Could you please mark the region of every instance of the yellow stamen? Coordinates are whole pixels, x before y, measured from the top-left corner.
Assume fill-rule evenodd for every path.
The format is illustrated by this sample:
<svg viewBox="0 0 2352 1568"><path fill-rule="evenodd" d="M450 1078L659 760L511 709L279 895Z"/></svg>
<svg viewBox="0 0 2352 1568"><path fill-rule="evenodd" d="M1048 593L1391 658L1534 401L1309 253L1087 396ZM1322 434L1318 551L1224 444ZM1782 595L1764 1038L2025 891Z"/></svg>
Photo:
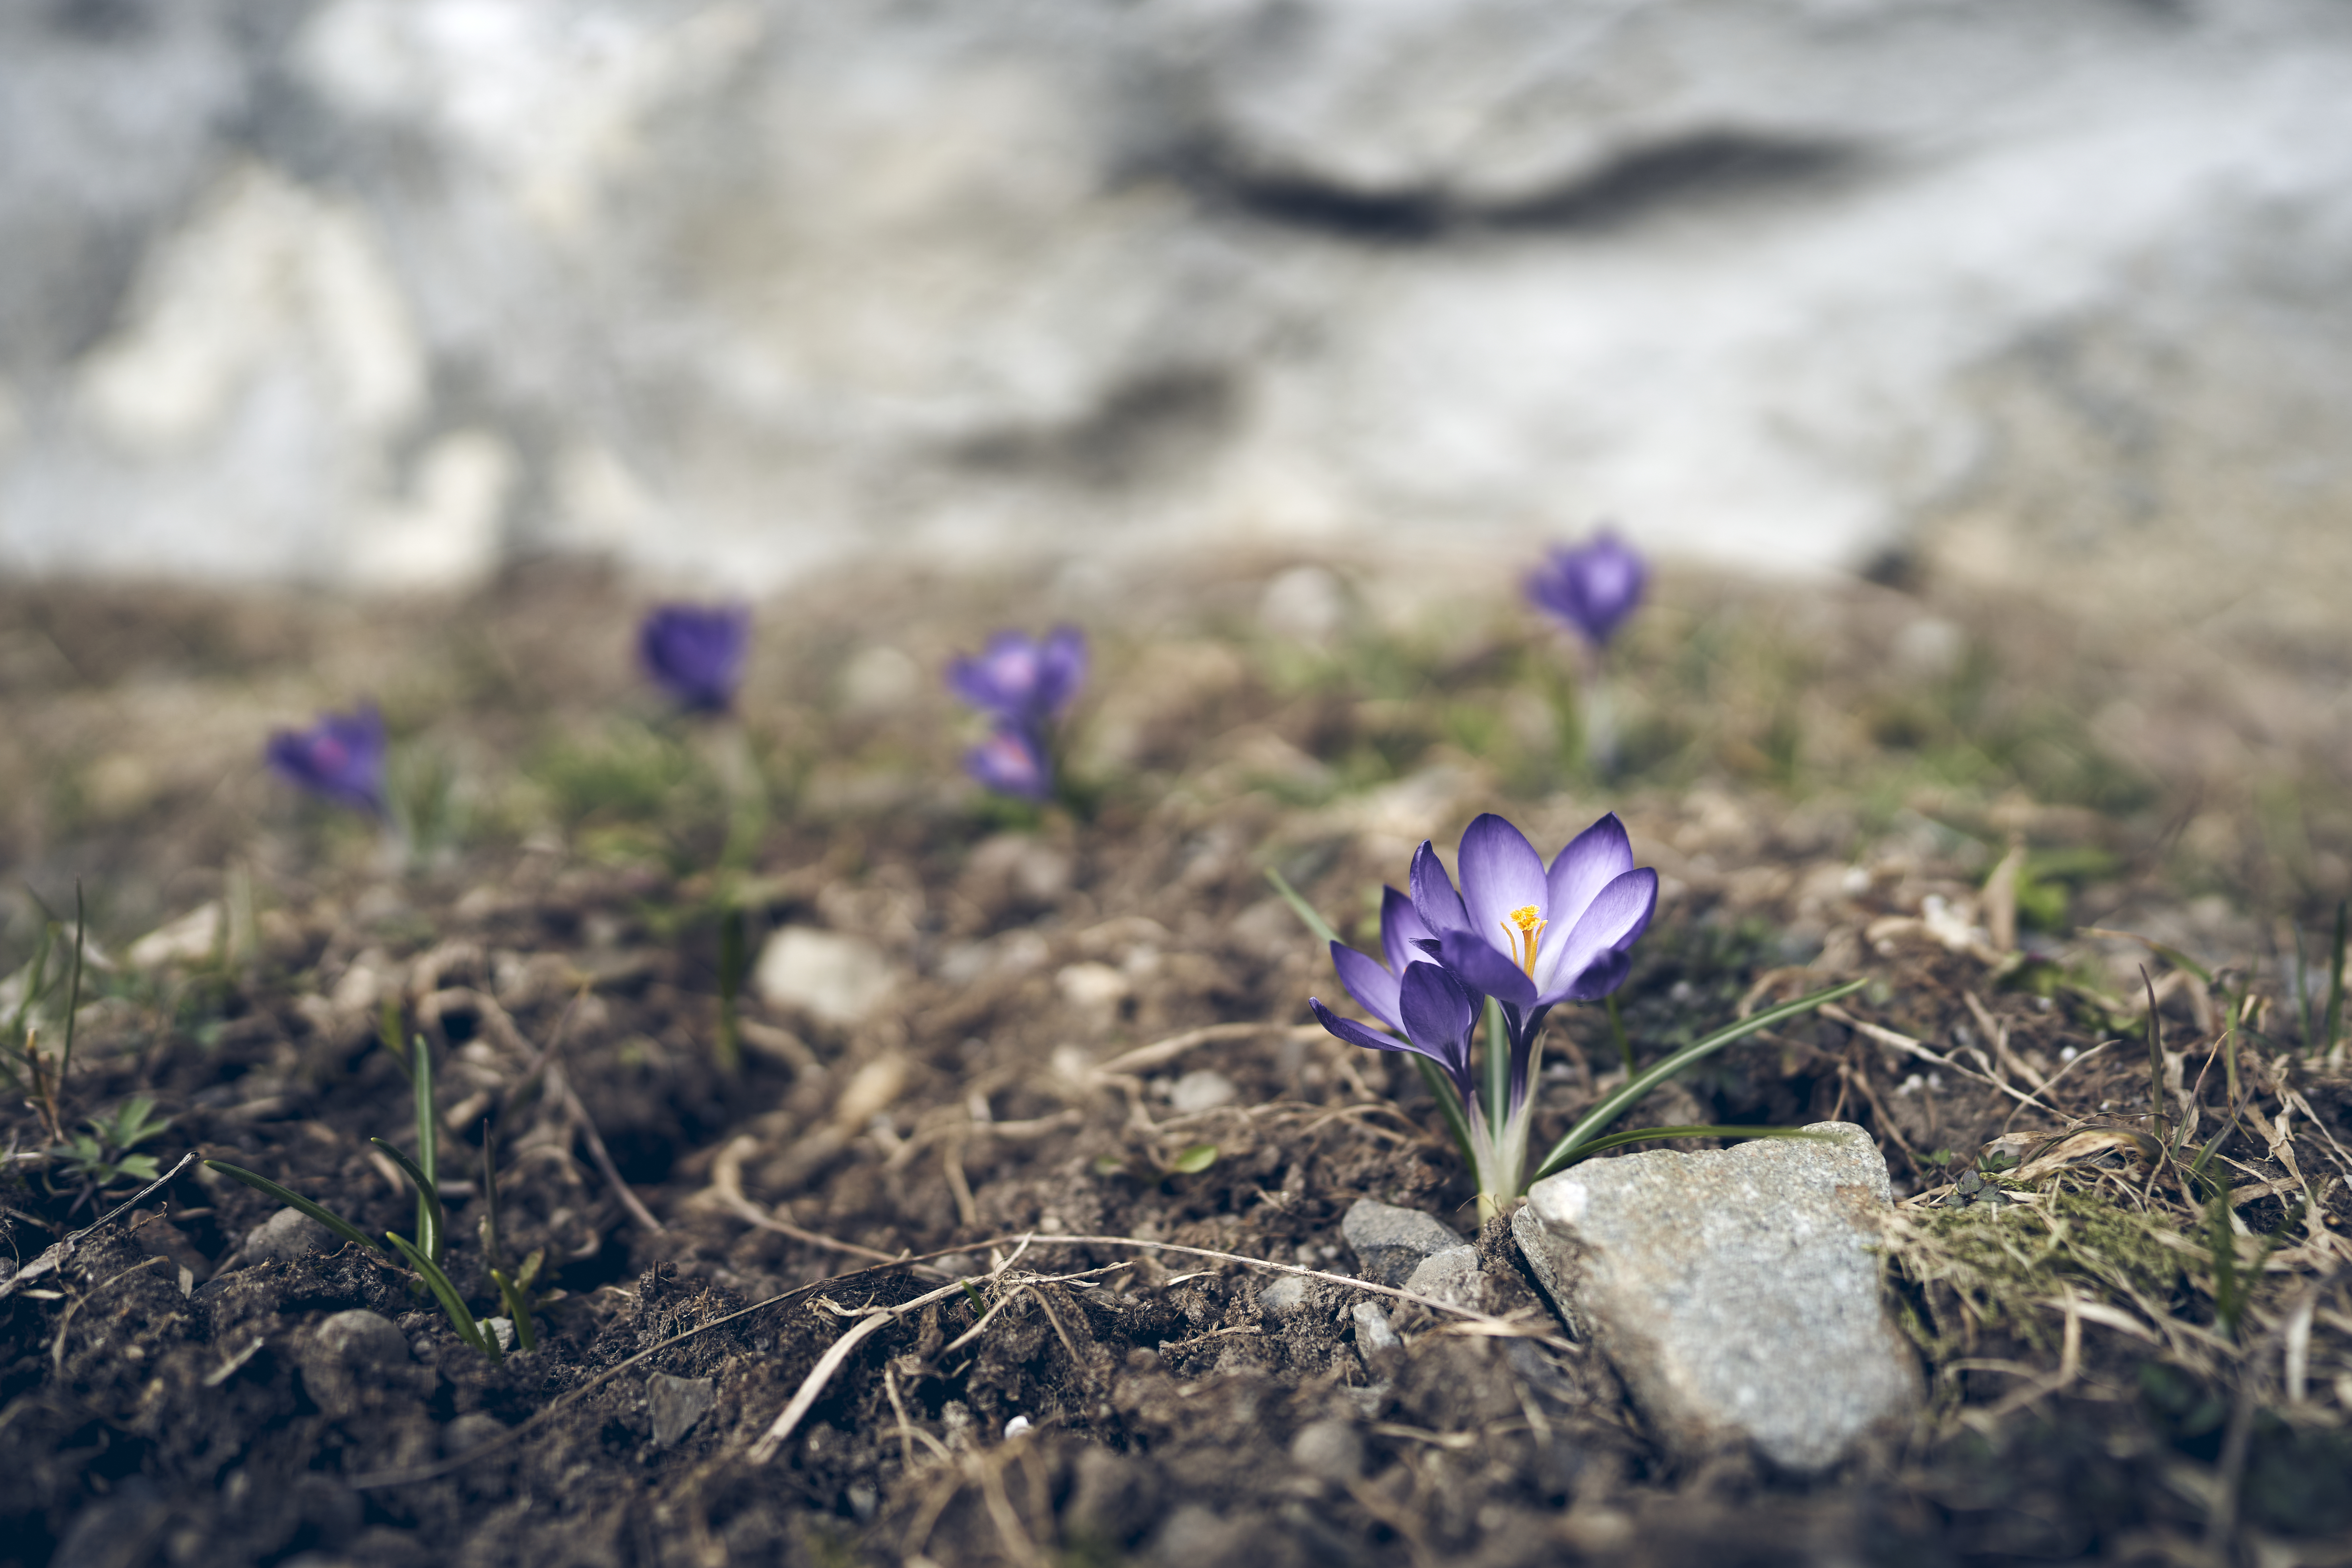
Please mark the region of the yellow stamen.
<svg viewBox="0 0 2352 1568"><path fill-rule="evenodd" d="M1523 973L1532 979L1540 935L1549 922L1540 917L1537 907L1530 905L1515 910L1502 921L1516 961Z"/></svg>

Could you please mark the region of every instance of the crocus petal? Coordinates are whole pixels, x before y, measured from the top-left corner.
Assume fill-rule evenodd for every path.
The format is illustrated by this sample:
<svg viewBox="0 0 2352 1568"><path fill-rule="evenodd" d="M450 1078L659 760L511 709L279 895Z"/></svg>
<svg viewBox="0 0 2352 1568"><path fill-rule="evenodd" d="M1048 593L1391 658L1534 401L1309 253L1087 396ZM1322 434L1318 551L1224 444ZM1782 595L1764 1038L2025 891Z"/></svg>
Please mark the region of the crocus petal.
<svg viewBox="0 0 2352 1568"><path fill-rule="evenodd" d="M1065 626L1053 630L1039 651L1037 680L1034 700L1038 718L1055 716L1066 709L1084 685L1087 672L1087 647L1083 634L1075 627Z"/></svg>
<svg viewBox="0 0 2352 1568"><path fill-rule="evenodd" d="M1545 933L1535 976L1540 988L1549 992L1572 931L1597 894L1611 882L1634 867L1629 837L1616 815L1610 812L1571 840L1554 860L1548 873L1549 926Z"/></svg>
<svg viewBox="0 0 2352 1568"><path fill-rule="evenodd" d="M1555 968L1555 982L1544 991L1544 1001L1591 1000L1606 994L1622 983L1630 962L1630 950L1654 915L1658 879L1654 870L1645 868L1623 873L1601 889L1571 931Z"/></svg>
<svg viewBox="0 0 2352 1568"><path fill-rule="evenodd" d="M1399 1002L1399 977L1362 952L1334 941L1331 944L1331 956L1343 985L1362 1007L1392 1028L1402 1027Z"/></svg>
<svg viewBox="0 0 2352 1568"><path fill-rule="evenodd" d="M1045 800L1052 792L1051 766L1035 740L1015 725L1000 724L985 742L967 752L963 762L968 773L988 788L1003 794L1033 800Z"/></svg>
<svg viewBox="0 0 2352 1568"><path fill-rule="evenodd" d="M1390 972L1401 975L1409 964L1425 956L1417 944L1434 936L1408 897L1391 887L1384 888L1381 926L1383 950Z"/></svg>
<svg viewBox="0 0 2352 1568"><path fill-rule="evenodd" d="M1514 952L1512 940L1520 929L1512 918L1515 912L1532 907L1538 919L1545 918L1549 903L1549 893L1540 856L1517 828L1498 816L1488 812L1476 818L1463 834L1458 858L1462 879L1462 896L1472 931L1507 954Z"/></svg>
<svg viewBox="0 0 2352 1568"><path fill-rule="evenodd" d="M275 731L267 742L264 757L271 768L290 784L339 804L380 814L384 808L383 784L385 737L381 713L371 703L348 715L326 712L308 731Z"/></svg>
<svg viewBox="0 0 2352 1568"><path fill-rule="evenodd" d="M676 700L691 708L717 711L729 707L740 682L750 642L750 611L742 606L670 605L656 607L646 616L639 627L638 648L641 664L648 676Z"/></svg>
<svg viewBox="0 0 2352 1568"><path fill-rule="evenodd" d="M1412 901L1422 921L1433 935L1451 930L1469 930L1469 920L1462 900L1429 840L1424 840L1416 851L1411 866L1409 881Z"/></svg>
<svg viewBox="0 0 2352 1568"><path fill-rule="evenodd" d="M1427 1055L1409 1042L1381 1034L1334 1013L1318 999L1309 997L1309 1005L1320 1024L1331 1034L1348 1043L1377 1050L1410 1052Z"/></svg>
<svg viewBox="0 0 2352 1568"><path fill-rule="evenodd" d="M1461 1061L1466 1068L1469 1031L1477 1013L1461 983L1438 964L1423 963L1410 965L1400 983L1400 1003L1406 1037L1430 1054Z"/></svg>
<svg viewBox="0 0 2352 1568"><path fill-rule="evenodd" d="M1472 932L1458 931L1439 933L1440 963L1454 973L1467 989L1492 996L1510 1006L1528 1007L1538 1000L1537 985L1507 955Z"/></svg>
<svg viewBox="0 0 2352 1568"><path fill-rule="evenodd" d="M1638 606L1646 585L1647 567L1641 556L1606 531L1587 544L1572 548L1556 546L1527 583L1529 598L1598 647L1606 643L1627 616Z"/></svg>

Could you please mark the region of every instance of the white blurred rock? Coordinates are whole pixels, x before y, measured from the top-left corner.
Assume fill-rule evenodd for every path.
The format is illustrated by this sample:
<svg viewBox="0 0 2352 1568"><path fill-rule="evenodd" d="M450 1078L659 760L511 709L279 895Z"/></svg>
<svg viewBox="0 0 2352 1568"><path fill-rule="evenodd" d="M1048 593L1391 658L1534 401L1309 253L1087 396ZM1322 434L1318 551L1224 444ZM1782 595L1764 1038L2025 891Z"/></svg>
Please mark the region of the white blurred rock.
<svg viewBox="0 0 2352 1568"><path fill-rule="evenodd" d="M214 956L219 950L223 932L223 909L218 900L209 900L175 920L136 940L124 952L125 962L136 969L152 969L173 964L202 962Z"/></svg>
<svg viewBox="0 0 2352 1568"><path fill-rule="evenodd" d="M739 0L328 0L277 26L222 0L185 0L96 51L55 5L0 12L8 110L0 217L18 262L0 282L0 562L7 568L457 587L514 551L596 550L636 570L756 594L844 559L911 556L937 565L1199 550L1206 539L1329 542L1465 573L1612 512L1641 545L1799 573L1851 565L1909 542L1957 574L2038 593L2102 586L2145 615L2206 607L2326 628L2351 573L2351 318L2336 281L2352 262L2352 16L2326 0L1979 7L1927 0L1671 0L1619 7L1506 0L1179 0L768 7ZM1328 605L1311 579L1286 577L1270 619L1310 634ZM300 138L250 133L292 92L304 106ZM1437 528L1486 544L1433 563L1422 542Z"/></svg>
<svg viewBox="0 0 2352 1568"><path fill-rule="evenodd" d="M762 949L753 973L753 985L762 1001L772 1008L803 1014L821 1024L845 1028L862 1021L885 1001L899 981L896 971L879 949L860 938L815 928L786 925L773 933Z"/></svg>
<svg viewBox="0 0 2352 1568"><path fill-rule="evenodd" d="M1229 1079L1211 1069L1195 1069L1181 1076L1170 1089L1171 1110L1179 1115L1197 1114L1230 1104L1238 1097L1239 1089Z"/></svg>

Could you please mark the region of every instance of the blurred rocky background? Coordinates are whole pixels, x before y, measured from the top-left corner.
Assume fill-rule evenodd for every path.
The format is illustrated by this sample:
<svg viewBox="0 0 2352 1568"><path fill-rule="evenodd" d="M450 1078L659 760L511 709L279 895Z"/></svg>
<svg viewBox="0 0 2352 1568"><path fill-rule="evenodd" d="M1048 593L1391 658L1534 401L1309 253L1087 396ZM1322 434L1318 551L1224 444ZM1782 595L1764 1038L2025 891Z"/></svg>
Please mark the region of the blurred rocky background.
<svg viewBox="0 0 2352 1568"><path fill-rule="evenodd" d="M1486 573L1607 515L1649 548L1780 572L1931 574L2284 647L2334 646L2352 565L2352 8L2326 0L18 0L0 24L0 569L11 574L463 590L528 555L602 553L650 581L769 591L844 563L1093 563L1218 548L1371 552Z"/></svg>

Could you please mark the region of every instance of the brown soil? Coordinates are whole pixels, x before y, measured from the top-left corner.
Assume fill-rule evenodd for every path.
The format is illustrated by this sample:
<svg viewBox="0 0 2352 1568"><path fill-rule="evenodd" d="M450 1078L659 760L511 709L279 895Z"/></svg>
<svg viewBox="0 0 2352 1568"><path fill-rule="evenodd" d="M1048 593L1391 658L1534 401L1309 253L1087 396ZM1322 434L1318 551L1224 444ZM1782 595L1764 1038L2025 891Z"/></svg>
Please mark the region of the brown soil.
<svg viewBox="0 0 2352 1568"><path fill-rule="evenodd" d="M0 1561L70 1565L336 1563L1975 1562L2102 1560L2335 1562L2352 1340L2341 1280L2352 1085L2301 1043L2273 918L2320 918L2333 819L2305 812L2303 868L2212 828L2210 780L2081 742L2054 762L2030 744L2054 683L1996 666L1958 717L1948 672L1906 677L1888 654L1922 606L1874 590L1828 599L1694 587L1627 656L1626 773L1606 791L1567 763L1524 697L1559 650L1492 606L1320 655L1255 627L1255 578L1169 586L1097 636L1097 670L1075 732L1087 808L1028 816L986 802L954 774L962 728L931 688L943 653L979 643L1006 595L852 584L768 609L740 724L772 813L740 875L719 876L732 731L677 725L633 693L622 646L635 603L606 581L522 578L457 616L86 593L16 604L0 695L21 745L7 853L52 910L83 880L103 950L56 1119L67 1129L143 1092L173 1121L144 1150L167 1168L190 1150L259 1171L375 1231L410 1228L414 1205L369 1136L415 1146L405 1079L379 1037L387 1010L436 1053L453 1277L479 1313L494 1301L476 1230L486 1127L511 1254L544 1249L555 1289L537 1350L494 1363L467 1350L406 1272L352 1247L289 1261L242 1256L275 1202L200 1166L0 1300ZM1397 1348L1361 1341L1349 1284L1316 1277L1297 1306L1268 1306L1269 1268L1075 1237L1169 1244L1349 1276L1339 1218L1360 1197L1421 1207L1467 1231L1474 1195L1413 1074L1306 1026L1305 997L1336 993L1328 967L1263 877L1275 865L1350 932L1414 844L1499 808L1549 847L1613 805L1666 891L1621 998L1645 1060L1766 1001L1867 974L1842 1020L1815 1016L1730 1048L1635 1111L1632 1123L1858 1121L1874 1133L1913 1217L1955 1203L1951 1178L2002 1134L2149 1126L2148 1057L2136 1037L2099 1051L2024 1106L2015 1093L2132 1027L2131 966L2149 965L2177 1079L2166 1113L2210 1138L2231 1115L2221 1035L2235 988L2269 1002L2241 1037L2244 1112L2222 1144L2253 1233L2291 1226L2231 1342L2190 1239L2152 1302L2164 1343L2078 1323L2075 1346L1896 1268L1888 1289L1920 1324L1933 1408L1908 1440L1805 1480L1734 1457L1679 1467L1653 1447L1609 1371L1547 1314L1499 1228L1479 1239L1506 1331L1389 1299ZM421 868L385 869L371 834L257 776L259 729L375 690L401 736L452 761L467 816ZM746 996L740 1071L719 1065L719 899L749 910L751 948L788 925L858 937L890 965L882 999L849 1023ZM9 1110L8 1242L26 1261L139 1184L78 1183L51 1143L48 1105ZM1583 1007L1553 1024L1536 1142L1546 1147L1619 1071L1604 1018ZM563 745L603 756L614 712L687 761L643 810L564 783ZM2123 1147L2032 1184L2179 1210L2179 1177ZM210 897L226 911L215 953L139 971L125 941ZM2054 930L1986 879L2010 839L2068 861ZM758 1440L866 1312L946 1291L859 1341L766 1463ZM344 1355L328 1320L358 1308L395 1321L408 1359ZM2123 925L2228 972L2206 985L2144 948L2081 931ZM1989 759L1976 777L1929 776L1937 725ZM2289 1399L2279 1355L2304 1292L2305 1397ZM2221 722L2200 694L2170 689L2182 727ZM5 931L12 966L32 952L31 905ZM1713 637L1702 698L1673 671ZM705 1379L711 1402L680 1435L671 1415Z"/></svg>

